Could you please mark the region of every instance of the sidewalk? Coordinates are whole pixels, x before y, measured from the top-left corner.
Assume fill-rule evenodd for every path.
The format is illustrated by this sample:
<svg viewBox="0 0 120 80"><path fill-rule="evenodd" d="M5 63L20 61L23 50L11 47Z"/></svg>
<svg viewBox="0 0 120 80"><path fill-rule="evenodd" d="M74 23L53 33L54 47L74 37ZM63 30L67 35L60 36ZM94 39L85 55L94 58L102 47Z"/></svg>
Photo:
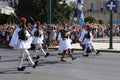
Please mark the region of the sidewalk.
<svg viewBox="0 0 120 80"><path fill-rule="evenodd" d="M113 43L113 49L109 49L109 43L93 43L93 45L95 49L100 51L101 52L115 52L120 53L120 43ZM72 44L73 51L74 50L82 50L82 47L78 44L80 43L75 43L77 44ZM49 49L54 49L58 49L59 46L57 46L54 48L52 48L50 45Z"/></svg>
<svg viewBox="0 0 120 80"><path fill-rule="evenodd" d="M109 49L109 43L93 43L93 45L95 49L100 51L103 52L120 52L120 43L113 43L113 49ZM73 44L72 47L74 50L82 50L82 49L79 44L78 42L77 44Z"/></svg>
<svg viewBox="0 0 120 80"><path fill-rule="evenodd" d="M93 39L93 45L95 49L100 51L103 52L115 52L120 53L120 37L113 37L113 44L112 42L113 46L113 49L109 49L110 45L109 40L109 38L105 38L107 37L103 38ZM77 44L72 44L73 51L74 50L82 50L82 47L78 44L80 43L75 43ZM51 46L48 48L53 49L58 49L59 46L57 46L54 48L51 47Z"/></svg>

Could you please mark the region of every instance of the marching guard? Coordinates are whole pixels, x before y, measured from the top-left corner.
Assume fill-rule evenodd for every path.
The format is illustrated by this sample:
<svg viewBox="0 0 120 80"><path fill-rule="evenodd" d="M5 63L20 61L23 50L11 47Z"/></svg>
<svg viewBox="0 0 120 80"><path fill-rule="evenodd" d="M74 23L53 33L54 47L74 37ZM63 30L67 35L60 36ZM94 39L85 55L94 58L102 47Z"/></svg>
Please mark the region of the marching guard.
<svg viewBox="0 0 120 80"><path fill-rule="evenodd" d="M59 39L59 50L63 51L62 54L61 60L59 61L64 62L66 62L66 60L64 60L64 58L67 52L68 52L68 53L73 61L74 60L77 58L73 56L71 52L71 41L68 37L68 35L67 31L63 29L62 31L61 29L61 39Z"/></svg>
<svg viewBox="0 0 120 80"><path fill-rule="evenodd" d="M37 62L34 63L31 58L30 55L29 51L27 50L32 46L30 46L32 42L32 36L28 30L27 31L26 24L26 18L23 17L19 20L21 20L21 24L19 26L18 25L14 31L9 45L13 47L15 49L17 49L21 51L21 54L19 58L19 65L17 69L18 71L22 71L26 69L24 68L26 67L22 66L25 53L27 54L27 58L30 62L33 68L35 68L37 64L35 63Z"/></svg>
<svg viewBox="0 0 120 80"><path fill-rule="evenodd" d="M35 53L33 57L33 59L39 59L39 56L37 56L38 50L41 49L42 51L45 56L44 55L45 58L49 56L49 53L46 53L43 48L42 46L44 37L43 30L40 28L40 24L42 24L38 21L36 21L36 27L33 28L32 33L33 35L34 33L32 44L36 45L35 46Z"/></svg>
<svg viewBox="0 0 120 80"><path fill-rule="evenodd" d="M89 53L96 52L94 53L99 54L99 51L96 51L92 44L92 42L93 36L91 32L92 28L92 27L89 23L85 23L87 24L83 25L81 35L79 39L80 45L83 49L83 56L87 57L88 55L89 57Z"/></svg>

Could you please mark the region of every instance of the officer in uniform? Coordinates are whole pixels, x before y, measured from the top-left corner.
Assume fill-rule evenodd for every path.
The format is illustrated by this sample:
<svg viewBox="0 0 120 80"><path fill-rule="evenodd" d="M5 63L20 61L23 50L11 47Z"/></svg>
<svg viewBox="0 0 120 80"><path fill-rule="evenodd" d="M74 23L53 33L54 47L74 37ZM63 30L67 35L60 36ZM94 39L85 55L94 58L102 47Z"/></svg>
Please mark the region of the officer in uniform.
<svg viewBox="0 0 120 80"><path fill-rule="evenodd" d="M99 51L96 51L93 46L92 43L93 36L91 32L92 30L92 25L88 24L90 23L85 23L87 24L83 25L81 35L79 39L80 44L83 49L83 56L87 57L88 56L90 55L88 54L93 52L93 51L97 54L99 54Z"/></svg>

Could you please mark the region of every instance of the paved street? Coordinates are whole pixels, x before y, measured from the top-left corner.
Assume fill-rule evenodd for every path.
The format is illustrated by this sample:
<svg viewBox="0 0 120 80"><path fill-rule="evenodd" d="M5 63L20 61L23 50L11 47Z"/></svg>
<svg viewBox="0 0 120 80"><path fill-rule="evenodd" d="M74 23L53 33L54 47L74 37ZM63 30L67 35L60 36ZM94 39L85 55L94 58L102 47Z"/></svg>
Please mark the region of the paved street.
<svg viewBox="0 0 120 80"><path fill-rule="evenodd" d="M51 53L51 54L48 58L44 58L43 54L41 54L40 62L39 66L34 69L30 66L28 62L24 61L25 63L23 64L27 67L25 71L19 72L16 69L18 65L18 61L19 51L17 51L9 49L0 49L0 54L2 57L0 63L0 80L120 80L120 60L120 54L118 53L114 53L102 52L98 55L93 54L86 58L81 55L81 51L74 51L74 55L78 58L74 61L73 62L67 54L66 57L67 63L62 63L58 60L60 60L60 55L57 55L58 51L54 50L50 50L46 51ZM33 51L29 51L32 53L31 56L33 53Z"/></svg>

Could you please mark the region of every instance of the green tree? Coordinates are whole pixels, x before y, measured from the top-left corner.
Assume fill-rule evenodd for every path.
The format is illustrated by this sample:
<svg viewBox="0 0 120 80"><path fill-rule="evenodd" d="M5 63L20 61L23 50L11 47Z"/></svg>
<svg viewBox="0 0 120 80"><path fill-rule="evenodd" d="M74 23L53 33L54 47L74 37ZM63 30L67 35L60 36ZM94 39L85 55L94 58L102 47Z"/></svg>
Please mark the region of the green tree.
<svg viewBox="0 0 120 80"><path fill-rule="evenodd" d="M0 14L0 24L5 24L6 22L7 17L8 19L8 15L4 14Z"/></svg>
<svg viewBox="0 0 120 80"><path fill-rule="evenodd" d="M102 18L98 18L98 23L101 24L105 24L105 20Z"/></svg>
<svg viewBox="0 0 120 80"><path fill-rule="evenodd" d="M47 22L47 9L48 11L47 2L49 0L28 0L30 1L26 0L19 0L19 3L16 8L16 11L15 11L19 18L20 17L26 17L29 21L30 19L30 15L36 22L36 20L40 20L42 23ZM52 9L51 13L52 11L52 17L51 15L52 19L52 23L62 22L63 21L67 21L69 20L69 16L72 11L72 8L68 6L65 2L64 0L63 4L59 4L60 1L63 1L61 0L51 0L52 2Z"/></svg>
<svg viewBox="0 0 120 80"><path fill-rule="evenodd" d="M7 19L7 23L8 22L18 23L19 22L17 18L14 13L10 15L9 15Z"/></svg>
<svg viewBox="0 0 120 80"><path fill-rule="evenodd" d="M43 10L44 7L42 3L42 0L28 0L30 1L26 0L19 0L19 3L17 7L16 6L16 11L15 11L18 16L21 17L26 17L29 21L30 17L33 17L35 20L43 20L44 22L45 16L43 16L43 12L45 15L46 13L44 13L44 9ZM45 1L47 0L43 0ZM41 18L42 18L43 19L41 19Z"/></svg>
<svg viewBox="0 0 120 80"><path fill-rule="evenodd" d="M85 22L94 23L98 23L98 21L96 17L94 16L89 16L84 19Z"/></svg>
<svg viewBox="0 0 120 80"><path fill-rule="evenodd" d="M52 0L52 3L55 3L53 4L52 5L52 21L56 23L59 22L63 22L64 21L68 22L69 20L69 18L72 12L73 12L73 8L72 7L67 5L64 0L63 4L58 3L63 0Z"/></svg>

